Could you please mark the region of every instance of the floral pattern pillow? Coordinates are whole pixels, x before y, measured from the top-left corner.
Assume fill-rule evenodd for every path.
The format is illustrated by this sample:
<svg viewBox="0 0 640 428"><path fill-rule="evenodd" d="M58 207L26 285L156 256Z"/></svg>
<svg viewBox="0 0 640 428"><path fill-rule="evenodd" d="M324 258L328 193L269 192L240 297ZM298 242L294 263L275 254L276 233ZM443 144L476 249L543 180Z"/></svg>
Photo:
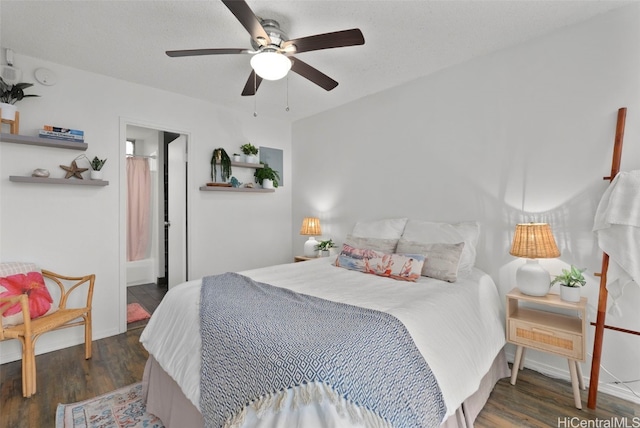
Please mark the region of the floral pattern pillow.
<svg viewBox="0 0 640 428"><path fill-rule="evenodd" d="M25 263L0 263L0 298L19 296L21 294L27 294L29 297L29 308L31 320L53 312L58 309L53 304L52 296L47 288L40 270L35 264ZM2 325L6 327L23 323L24 320L20 305L21 304L17 303L8 309L2 314Z"/></svg>
<svg viewBox="0 0 640 428"><path fill-rule="evenodd" d="M365 249L353 247L347 244L343 244L342 250L336 259L335 264L336 266L395 279L414 282L420 277L425 258L424 255L416 254L393 254L385 253L369 249Z"/></svg>

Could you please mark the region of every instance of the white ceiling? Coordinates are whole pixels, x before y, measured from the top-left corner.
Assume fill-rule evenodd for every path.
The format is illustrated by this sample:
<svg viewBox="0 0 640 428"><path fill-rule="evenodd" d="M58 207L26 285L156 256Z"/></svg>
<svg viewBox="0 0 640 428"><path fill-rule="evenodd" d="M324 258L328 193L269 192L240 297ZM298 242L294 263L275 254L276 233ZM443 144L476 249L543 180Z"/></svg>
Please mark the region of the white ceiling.
<svg viewBox="0 0 640 428"><path fill-rule="evenodd" d="M300 119L481 55L517 44L627 4L632 1L539 1L436 1L306 0L284 1L248 0L248 4L259 17L276 19L290 38L294 38L359 27L365 36L366 45L302 53L299 58L340 82L335 90L327 92L296 74L277 82L262 81L256 97L241 97L240 93L250 73L249 55L235 55L168 58L164 50L207 48L250 48L248 33L225 6L218 0L194 1L184 0L162 1L52 1L1 0L0 45L17 53L205 100L253 114L255 101L258 114L289 121ZM22 80L33 81L33 76L25 76ZM286 113L287 93L290 111Z"/></svg>

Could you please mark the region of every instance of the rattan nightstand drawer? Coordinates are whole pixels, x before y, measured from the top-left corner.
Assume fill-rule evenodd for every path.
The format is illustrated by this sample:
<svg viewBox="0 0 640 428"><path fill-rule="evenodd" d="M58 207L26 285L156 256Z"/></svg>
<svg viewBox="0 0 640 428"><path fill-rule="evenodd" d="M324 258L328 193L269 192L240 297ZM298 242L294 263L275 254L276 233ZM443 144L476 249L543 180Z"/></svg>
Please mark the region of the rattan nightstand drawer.
<svg viewBox="0 0 640 428"><path fill-rule="evenodd" d="M508 329L508 341L515 344L563 356L577 360L584 360L583 347L583 338L581 334L574 334L562 331L545 326L541 328L540 324L528 322L516 319L510 319Z"/></svg>

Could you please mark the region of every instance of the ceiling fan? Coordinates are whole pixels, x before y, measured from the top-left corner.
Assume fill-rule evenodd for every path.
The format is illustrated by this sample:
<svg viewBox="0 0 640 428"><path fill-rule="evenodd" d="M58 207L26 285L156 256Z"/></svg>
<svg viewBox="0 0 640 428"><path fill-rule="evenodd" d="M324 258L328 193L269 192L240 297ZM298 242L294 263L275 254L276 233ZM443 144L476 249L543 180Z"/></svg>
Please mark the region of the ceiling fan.
<svg viewBox="0 0 640 428"><path fill-rule="evenodd" d="M285 77L289 70L298 74L328 91L333 90L339 83L313 67L293 56L298 53L333 48L360 45L364 45L364 38L362 32L358 29L353 29L321 34L294 39L288 39L287 35L280 29L277 21L269 19L261 19L256 16L244 0L221 0L225 5L237 18L251 36L251 44L253 49L238 49L230 48L177 50L165 51L169 57L181 57L207 55L242 54L252 54L251 65L253 69L242 92L242 96L250 96L255 94L263 79L276 80Z"/></svg>

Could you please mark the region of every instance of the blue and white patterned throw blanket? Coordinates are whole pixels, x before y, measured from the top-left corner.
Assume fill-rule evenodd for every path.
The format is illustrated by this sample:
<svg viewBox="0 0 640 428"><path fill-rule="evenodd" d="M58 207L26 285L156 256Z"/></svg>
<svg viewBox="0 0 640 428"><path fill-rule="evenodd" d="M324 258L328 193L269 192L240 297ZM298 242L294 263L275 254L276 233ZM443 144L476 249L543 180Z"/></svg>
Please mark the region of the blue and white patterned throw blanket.
<svg viewBox="0 0 640 428"><path fill-rule="evenodd" d="M297 387L319 383L348 403L366 412L371 412L395 427L438 427L447 411L435 377L404 326L398 319L386 313L314 297L258 282L234 272L202 278L200 311L202 344L201 389L200 407L206 427L223 427L253 403Z"/></svg>

